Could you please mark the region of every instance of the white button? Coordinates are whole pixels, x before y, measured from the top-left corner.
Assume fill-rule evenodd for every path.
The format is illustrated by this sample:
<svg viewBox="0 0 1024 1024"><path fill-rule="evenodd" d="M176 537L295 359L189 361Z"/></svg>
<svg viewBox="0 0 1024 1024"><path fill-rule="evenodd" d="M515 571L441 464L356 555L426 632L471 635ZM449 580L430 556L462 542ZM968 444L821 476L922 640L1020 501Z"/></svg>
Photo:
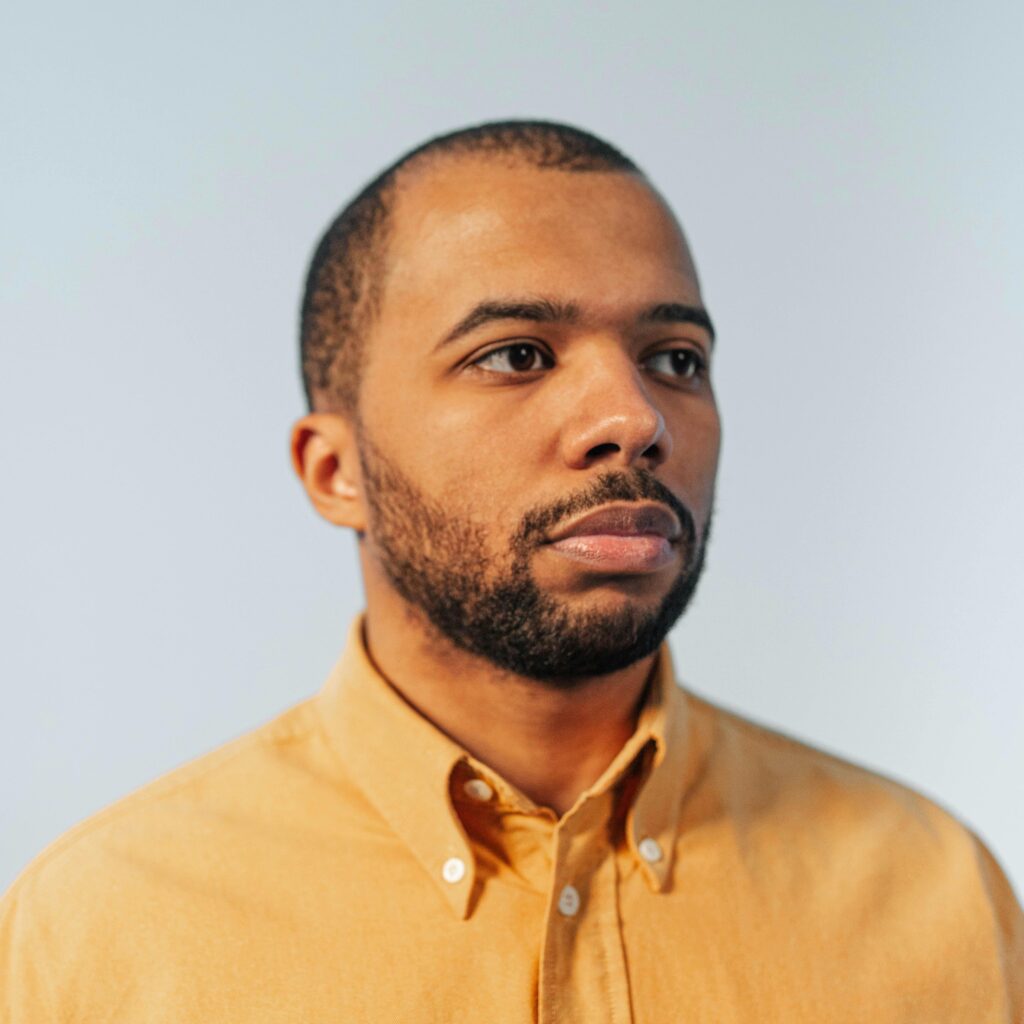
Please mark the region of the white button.
<svg viewBox="0 0 1024 1024"><path fill-rule="evenodd" d="M474 800L481 802L485 802L491 799L494 794L492 787L484 779L474 778L465 782L463 788L465 793Z"/></svg>
<svg viewBox="0 0 1024 1024"><path fill-rule="evenodd" d="M661 860L663 855L662 850L658 842L654 838L646 837L639 844L638 849L641 856L644 860L650 863L655 863Z"/></svg>
<svg viewBox="0 0 1024 1024"><path fill-rule="evenodd" d="M454 884L462 880L465 874L466 866L463 860L457 857L452 857L445 861L442 870L442 875L445 881Z"/></svg>
<svg viewBox="0 0 1024 1024"><path fill-rule="evenodd" d="M558 909L565 916L569 917L573 916L578 912L580 905L580 896L578 891L573 885L566 885L562 890L558 902Z"/></svg>

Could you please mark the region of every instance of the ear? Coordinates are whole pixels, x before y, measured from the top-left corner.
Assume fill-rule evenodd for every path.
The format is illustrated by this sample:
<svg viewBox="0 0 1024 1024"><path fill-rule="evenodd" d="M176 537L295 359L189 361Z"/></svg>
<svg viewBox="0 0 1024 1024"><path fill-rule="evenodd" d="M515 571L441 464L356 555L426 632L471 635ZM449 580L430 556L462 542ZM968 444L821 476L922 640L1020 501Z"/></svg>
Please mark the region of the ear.
<svg viewBox="0 0 1024 1024"><path fill-rule="evenodd" d="M366 518L363 500L360 466L354 428L346 417L330 413L311 413L298 420L293 426L291 434L291 459L293 467L317 512L326 520L336 525L349 527L361 534L365 529Z"/></svg>

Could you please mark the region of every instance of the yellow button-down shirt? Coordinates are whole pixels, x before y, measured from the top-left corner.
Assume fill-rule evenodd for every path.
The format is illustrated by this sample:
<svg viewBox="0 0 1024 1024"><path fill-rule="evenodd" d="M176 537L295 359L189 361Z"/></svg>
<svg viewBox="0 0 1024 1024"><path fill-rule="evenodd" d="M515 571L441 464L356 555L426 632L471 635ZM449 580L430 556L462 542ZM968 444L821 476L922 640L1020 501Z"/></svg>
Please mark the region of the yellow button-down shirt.
<svg viewBox="0 0 1024 1024"><path fill-rule="evenodd" d="M950 815L912 791L724 711L677 686L668 645L660 651L634 735L601 777L561 819L535 804L426 721L379 675L366 654L360 617L353 622L345 651L320 693L245 736L164 776L68 832L33 861L0 903L0 1011L4 1024L216 1024L338 1024L342 1022L644 1022L787 1022L1019 1024L1024 1019L1024 921L1009 885L981 843Z"/></svg>

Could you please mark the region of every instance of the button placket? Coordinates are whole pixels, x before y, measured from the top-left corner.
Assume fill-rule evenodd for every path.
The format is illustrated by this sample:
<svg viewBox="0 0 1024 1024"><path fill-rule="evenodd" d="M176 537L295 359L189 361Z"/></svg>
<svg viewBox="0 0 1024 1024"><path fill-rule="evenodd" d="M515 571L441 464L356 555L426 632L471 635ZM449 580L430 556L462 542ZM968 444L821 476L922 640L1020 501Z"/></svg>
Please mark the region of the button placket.
<svg viewBox="0 0 1024 1024"><path fill-rule="evenodd" d="M593 843L599 841L592 827L606 808L605 803L609 798L597 798L579 808L572 821L566 819L556 830L556 851L554 869L555 889L558 895L555 905L562 918L575 918L579 913L583 903L581 888L585 888L587 879L583 877L584 863L589 863L591 870L595 865Z"/></svg>
<svg viewBox="0 0 1024 1024"><path fill-rule="evenodd" d="M611 796L603 793L576 809L571 818L562 820L555 832L555 853L541 962L538 1024L559 1024L566 1020L610 1021L621 1022L629 1020L628 987L618 931L617 898L617 871L607 826Z"/></svg>
<svg viewBox="0 0 1024 1024"><path fill-rule="evenodd" d="M563 820L555 830L554 841L552 910L551 927L564 928L570 919L577 918L583 906L583 894L586 890L586 880L581 874L589 842L582 842L587 832L585 827L589 816L582 807L574 820Z"/></svg>

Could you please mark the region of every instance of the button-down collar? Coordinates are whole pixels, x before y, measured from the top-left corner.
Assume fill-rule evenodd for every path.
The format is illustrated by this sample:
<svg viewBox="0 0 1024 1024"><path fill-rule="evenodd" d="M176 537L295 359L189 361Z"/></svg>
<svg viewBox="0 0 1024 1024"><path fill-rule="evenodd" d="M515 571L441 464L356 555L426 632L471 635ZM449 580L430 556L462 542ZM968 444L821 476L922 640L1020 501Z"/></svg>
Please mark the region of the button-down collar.
<svg viewBox="0 0 1024 1024"><path fill-rule="evenodd" d="M491 802L548 817L554 823L553 812L539 808L495 772L477 760L410 706L377 670L368 656L364 636L364 613L352 620L345 648L316 699L329 739L360 787L434 881L441 896L460 919L469 916L477 869L471 841L458 809L473 802L479 811L485 802L464 792L465 783L476 778L495 793ZM615 794L624 803L626 843L653 892L663 892L670 876L680 804L694 767L688 755L686 701L677 684L668 643L663 644L652 668L652 677L635 731L598 780L582 794L558 827L568 826L573 819L589 819L599 807L606 816L612 812Z"/></svg>

